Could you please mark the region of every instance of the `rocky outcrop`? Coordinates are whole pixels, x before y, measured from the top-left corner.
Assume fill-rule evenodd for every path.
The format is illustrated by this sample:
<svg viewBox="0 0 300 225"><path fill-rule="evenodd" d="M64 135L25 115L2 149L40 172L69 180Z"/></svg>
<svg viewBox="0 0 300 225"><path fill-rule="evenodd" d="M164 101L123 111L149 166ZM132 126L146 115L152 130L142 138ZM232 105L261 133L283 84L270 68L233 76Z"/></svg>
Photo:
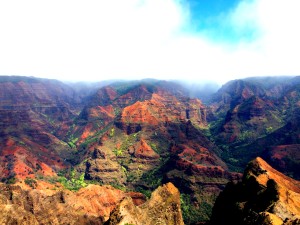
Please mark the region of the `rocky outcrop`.
<svg viewBox="0 0 300 225"><path fill-rule="evenodd" d="M207 125L206 114L206 108L199 99L191 99L182 96L178 97L173 96L168 92L159 89L157 92L152 94L152 98L150 100L140 101L136 102L136 103L126 107L122 112L121 117L117 124L119 127L125 129L132 124L138 124L142 126L149 126L168 125L168 123L179 123L187 121L191 121L195 126L199 127L203 127Z"/></svg>
<svg viewBox="0 0 300 225"><path fill-rule="evenodd" d="M110 184L114 183L123 184L125 183L125 176L124 172L121 167L116 160L116 156L115 155L107 154L103 150L97 149L95 149L91 158L87 160L85 170L85 175L87 179L99 181L101 183L106 184Z"/></svg>
<svg viewBox="0 0 300 225"><path fill-rule="evenodd" d="M145 84L141 83L142 84L137 84L130 87L126 90L127 89L123 90L122 89L119 91L120 95L119 98L116 99L114 103L115 105L121 108L125 108L126 106L134 104L135 102L147 100L151 98L153 91L153 87L150 85Z"/></svg>
<svg viewBox="0 0 300 225"><path fill-rule="evenodd" d="M140 143L136 144L138 145L134 147L135 151L134 153L135 157L139 158L150 159L157 159L159 158L159 154L158 154L149 146L145 140L141 139Z"/></svg>
<svg viewBox="0 0 300 225"><path fill-rule="evenodd" d="M156 224L156 222L160 222L164 224L183 224L180 207L180 193L173 185L169 183L157 189L152 195L151 199L145 203L145 198L142 194L133 192L127 193L113 188L109 186L90 185L81 189L77 192L73 192L66 190L43 190L31 189L27 190L23 189L19 186L13 186L0 184L0 224L18 224L22 225L43 224L87 224L102 225L106 220L108 224L125 224L121 222L134 220L134 224ZM115 215L119 213L121 213L121 217Z"/></svg>
<svg viewBox="0 0 300 225"><path fill-rule="evenodd" d="M173 154L166 166L170 169L164 173L164 181L169 181L175 184L186 197L186 204L191 206L188 211L186 209L184 216L187 224L194 224L201 221L201 222L209 220L212 208L218 195L225 187L228 182L240 180L241 174L229 172L225 164L214 154L206 148L192 141L190 141L189 145L174 145L171 150ZM206 146L212 149L212 146Z"/></svg>
<svg viewBox="0 0 300 225"><path fill-rule="evenodd" d="M232 183L228 184L224 191L219 196L214 207L211 220L212 224L237 224L241 225L245 224L249 225L253 224L300 224L300 182L292 179L286 176L274 169L263 160L258 158L251 162L250 162L244 174L243 181L236 184Z"/></svg>
<svg viewBox="0 0 300 225"><path fill-rule="evenodd" d="M24 190L17 186L2 185L0 187L0 216L0 220L1 224L73 224L97 224L101 225L108 217L111 211L116 205L122 199L126 196L122 191L114 189L108 186L103 187L92 185L82 189L75 193L67 190L56 191L48 190Z"/></svg>
<svg viewBox="0 0 300 225"><path fill-rule="evenodd" d="M167 183L153 192L150 199L145 203L139 206L134 205L131 198L126 198L120 202L120 203L113 211L110 216L110 219L104 224L111 225L131 224L140 225L165 224L168 225L184 225L183 220L181 212L180 203L180 194L177 188L171 183Z"/></svg>

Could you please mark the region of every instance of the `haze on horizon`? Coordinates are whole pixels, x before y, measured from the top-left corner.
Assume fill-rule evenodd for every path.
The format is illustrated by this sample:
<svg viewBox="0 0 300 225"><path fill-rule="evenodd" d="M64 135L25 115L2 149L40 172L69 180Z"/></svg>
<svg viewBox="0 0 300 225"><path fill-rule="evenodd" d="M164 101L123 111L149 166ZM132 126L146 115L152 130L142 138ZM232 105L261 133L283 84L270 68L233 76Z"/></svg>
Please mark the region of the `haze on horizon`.
<svg viewBox="0 0 300 225"><path fill-rule="evenodd" d="M300 20L300 1L296 0L175 0L115 0L105 1L91 0L87 1L79 0L54 0L50 1L38 0L18 0L4 1L0 0L0 75L23 75L75 81L93 81L113 79L138 79L147 78L181 80L212 80L221 84L229 80L245 77L254 76L300 75L300 64L297 56L300 51L300 33L297 28Z"/></svg>

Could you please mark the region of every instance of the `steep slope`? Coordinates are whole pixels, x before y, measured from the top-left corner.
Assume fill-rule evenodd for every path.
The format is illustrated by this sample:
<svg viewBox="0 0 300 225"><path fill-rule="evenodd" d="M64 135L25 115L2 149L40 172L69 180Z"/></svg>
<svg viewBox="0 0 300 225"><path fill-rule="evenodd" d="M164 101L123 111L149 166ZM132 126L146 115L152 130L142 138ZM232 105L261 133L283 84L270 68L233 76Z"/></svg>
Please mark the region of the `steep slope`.
<svg viewBox="0 0 300 225"><path fill-rule="evenodd" d="M253 78L250 80L237 80L229 82L220 89L215 95L213 99L213 104L211 105L218 121L216 125L213 129L213 133L217 136L217 141L233 145L243 144L251 142L259 137L279 128L283 125L281 114L281 112L278 107L276 99L270 89L268 89Z"/></svg>
<svg viewBox="0 0 300 225"><path fill-rule="evenodd" d="M299 112L300 100L299 95L300 91L299 86L299 77L282 77L276 78L270 77L256 78L256 77L232 81L223 86L215 95L211 105L214 115L213 119L210 123L210 129L213 139L219 148L223 150L222 158L229 166L233 170L240 171L246 166L247 162L258 156L262 156L269 160L272 156L266 152L277 145L283 145L298 144L298 129L296 124ZM299 176L296 171L298 162L294 162L281 171L291 174L295 177ZM272 165L279 169L281 168L274 163ZM291 156L285 155L289 158Z"/></svg>
<svg viewBox="0 0 300 225"><path fill-rule="evenodd" d="M58 81L43 79L24 77L0 77L0 144L1 148L0 155L1 159L0 168L0 177L5 181L16 178L22 179L28 176L33 176L37 172L46 175L53 175L57 169L61 169L66 166L65 159L70 157L72 150L63 140L72 120L79 110L79 102L74 91L69 87Z"/></svg>
<svg viewBox="0 0 300 225"><path fill-rule="evenodd" d="M1 100L0 104L0 108L3 109L21 110L30 109L35 112L38 112L46 114L50 114L57 117L56 119L60 119L61 120L68 116L69 110L74 111L77 107L80 101L76 95L72 88L61 82L56 80L45 79L29 77L13 76L0 76L0 96Z"/></svg>
<svg viewBox="0 0 300 225"><path fill-rule="evenodd" d="M228 184L224 191L219 196L214 207L211 222L213 224L237 224L241 225L246 224L300 224L300 182L292 179L286 176L274 169L263 160L261 158L257 158L249 164L244 174L243 181L236 184L232 183Z"/></svg>

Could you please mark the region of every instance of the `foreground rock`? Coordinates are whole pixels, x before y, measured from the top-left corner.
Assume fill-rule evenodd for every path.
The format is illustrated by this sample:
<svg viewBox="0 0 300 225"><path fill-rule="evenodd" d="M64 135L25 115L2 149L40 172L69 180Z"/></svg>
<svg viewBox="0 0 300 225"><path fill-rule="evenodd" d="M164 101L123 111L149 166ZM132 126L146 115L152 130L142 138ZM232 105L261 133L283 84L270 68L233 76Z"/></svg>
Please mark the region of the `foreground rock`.
<svg viewBox="0 0 300 225"><path fill-rule="evenodd" d="M243 181L236 184L229 183L225 189L220 195L217 200L213 210L213 214L211 220L212 224L237 224L241 225L245 224L249 225L254 224L272 225L293 224L300 224L300 182L292 179L286 176L274 169L263 160L260 158L255 158L248 166L244 174Z"/></svg>
<svg viewBox="0 0 300 225"><path fill-rule="evenodd" d="M116 225L126 224L145 225L160 224L173 225L184 225L183 220L181 212L180 203L180 194L177 188L171 183L167 183L153 192L149 201L139 206L135 206L131 198L125 198L114 210L111 215L109 221L105 224L110 225Z"/></svg>
<svg viewBox="0 0 300 225"><path fill-rule="evenodd" d="M0 184L0 224L20 224L24 225L41 224L89 224L102 225L106 220L108 224L123 224L124 220L136 225L141 224L155 224L160 221L163 224L183 224L180 206L180 194L177 188L173 184L169 183L168 184L158 188L152 195L151 199L145 203L144 196L139 193L125 193L109 186L90 185L81 189L77 192L72 192L68 190L25 190L18 186Z"/></svg>
<svg viewBox="0 0 300 225"><path fill-rule="evenodd" d="M107 219L112 209L126 196L124 192L121 191L108 186L89 185L88 187L82 189L75 193L67 190L56 191L52 190L25 190L18 186L2 185L0 187L0 224L84 224L103 224L104 219Z"/></svg>

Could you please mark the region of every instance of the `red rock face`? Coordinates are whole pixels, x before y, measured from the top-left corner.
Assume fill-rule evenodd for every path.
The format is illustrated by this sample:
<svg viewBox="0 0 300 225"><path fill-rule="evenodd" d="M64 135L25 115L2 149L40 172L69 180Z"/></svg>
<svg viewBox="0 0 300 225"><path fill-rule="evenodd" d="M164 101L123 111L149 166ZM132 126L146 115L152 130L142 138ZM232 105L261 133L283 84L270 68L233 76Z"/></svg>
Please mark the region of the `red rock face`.
<svg viewBox="0 0 300 225"><path fill-rule="evenodd" d="M207 184L215 184L216 179L221 179L219 184L225 181L224 185L228 180L235 180L241 178L241 175L234 175L228 171L227 167L224 162L221 161L216 155L211 152L206 148L196 143L191 144L189 145L183 145L173 146L172 151L177 157L175 163L175 168L180 171L184 173L189 174L193 176L197 176L200 181L203 177L206 179L205 183L202 179L201 183L202 185Z"/></svg>
<svg viewBox="0 0 300 225"><path fill-rule="evenodd" d="M135 157L139 158L154 159L158 159L159 157L159 155L147 144L145 140L141 139L140 143L136 146L134 156L135 154Z"/></svg>
<svg viewBox="0 0 300 225"><path fill-rule="evenodd" d="M146 198L143 194L136 192L127 192L129 193L125 193L130 197L131 197L132 201L133 201L134 205L138 206L144 204L146 202Z"/></svg>
<svg viewBox="0 0 300 225"><path fill-rule="evenodd" d="M68 107L75 109L74 98L74 91L69 87L57 81L55 81L31 78L23 79L17 77L15 81L0 82L0 109L7 109L22 110L30 108L34 111L36 110L40 110L43 108L56 107L58 102L62 107Z"/></svg>
<svg viewBox="0 0 300 225"><path fill-rule="evenodd" d="M152 114L158 112L154 112L152 113L150 108L151 104L150 102L136 102L136 103L132 105L125 108L122 113L122 122L126 124L143 124L152 125L154 126L159 124L159 120ZM156 108L155 108L155 109L159 110Z"/></svg>
<svg viewBox="0 0 300 225"><path fill-rule="evenodd" d="M60 140L67 132L70 126L69 122L75 115L78 110L78 104L74 91L67 86L57 81L31 78L24 78L12 77L4 81L0 82L0 138L1 144L0 156L3 160L0 165L3 172L0 174L1 178L12 177L23 179L27 177L34 177L34 174L39 173L46 176L51 175L55 175L55 171L66 167L63 157L68 155L68 148L67 144ZM61 153L64 148L65 152Z"/></svg>
<svg viewBox="0 0 300 225"><path fill-rule="evenodd" d="M17 142L10 138L3 144L0 145L2 150L0 153L1 160L0 167L0 172L1 170L0 176L2 179L13 176L18 179L24 179L27 177L33 177L37 174L48 176L55 176L57 171L65 168L66 167L58 154L50 151L41 145L34 143L27 139L23 139L24 142Z"/></svg>
<svg viewBox="0 0 300 225"><path fill-rule="evenodd" d="M74 134L75 133L80 133L81 135L78 142L79 144L83 142L89 137L93 136L98 131L105 128L106 126L114 121L115 115L114 109L112 105L108 105L106 106L95 106L91 108L88 108L84 109L85 118L88 122L83 126L76 126L74 131L73 129Z"/></svg>
<svg viewBox="0 0 300 225"><path fill-rule="evenodd" d="M98 90L96 94L92 96L81 113L79 117L83 120L83 123L71 130L72 135L76 135L80 134L81 136L78 144L83 143L86 139L86 138L94 135L105 128L115 120L117 115L122 111L124 107L129 106L137 102L137 101L151 98L151 94L144 85L138 85L140 86L134 87L124 94L122 92L118 93L117 90L110 86L104 87Z"/></svg>
<svg viewBox="0 0 300 225"><path fill-rule="evenodd" d="M206 115L206 109L199 99L178 99L174 96L169 93L162 90L157 91L159 92L153 94L151 99L142 102L138 102L125 108L122 113L121 122L124 124L139 124L142 126L156 126L165 124L170 123L180 123L189 120L196 126L201 127L207 126Z"/></svg>
<svg viewBox="0 0 300 225"><path fill-rule="evenodd" d="M119 108L123 108L129 105L133 104L138 101L142 101L150 99L152 95L151 91L150 93L149 91L145 85L138 85L138 86L133 88L128 92L126 94L122 94L114 101L115 105L121 107Z"/></svg>

